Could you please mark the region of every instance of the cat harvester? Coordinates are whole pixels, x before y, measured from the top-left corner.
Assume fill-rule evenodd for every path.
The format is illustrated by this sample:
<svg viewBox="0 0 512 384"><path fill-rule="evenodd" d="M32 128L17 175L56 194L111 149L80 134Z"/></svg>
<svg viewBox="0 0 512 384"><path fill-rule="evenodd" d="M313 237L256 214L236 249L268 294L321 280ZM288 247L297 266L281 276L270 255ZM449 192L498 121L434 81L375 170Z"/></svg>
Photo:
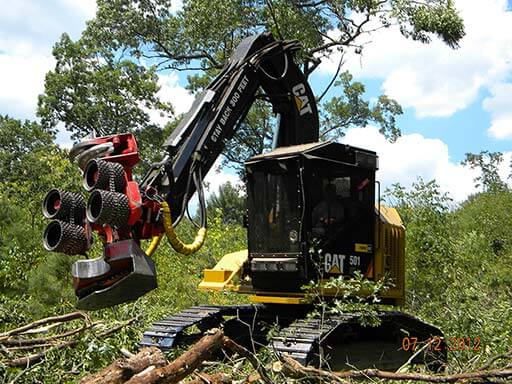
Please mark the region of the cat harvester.
<svg viewBox="0 0 512 384"><path fill-rule="evenodd" d="M43 215L53 220L44 231L44 246L50 251L85 255L91 244L94 230L103 242L103 257L76 261L71 270L80 309L100 309L135 299L157 287L155 267L150 257L163 237L167 237L174 249L185 256L200 249L206 237L206 211L202 180L242 122L256 98L269 100L277 117L273 137L273 150L246 160L248 249L224 255L214 268L205 270L200 290L229 290L249 295L252 304L229 306L197 306L162 319L145 332L141 344L169 349L190 336L190 329L204 331L211 327L222 326L227 334L241 342L249 338L264 340L267 324L278 324L280 331L270 339L277 353L288 353L304 364L348 365L358 367L398 367L414 354L408 342L417 340L417 345L443 336L440 330L413 317L397 311L379 312L380 327L362 327L359 313L327 314L320 319L308 315L314 304L301 288L310 281L322 283L333 277L351 277L357 272L374 281L387 275L395 286L380 296L382 303L401 306L404 299L404 228L396 210L377 204L375 173L378 167L378 157L374 152L329 141L319 142L319 122L315 99L304 75L294 61L294 54L301 46L295 41L277 41L268 33L244 39L219 75L196 99L190 110L165 143L164 155L138 183L132 177L132 169L140 159L134 135L122 134L83 141L71 148L70 157L83 169L83 187L90 193L87 201L79 194L55 189L49 192L43 203ZM189 199L196 193L198 197L200 215L197 236L191 244L185 244L175 235L174 228L184 216ZM441 367L446 359L446 348L425 348L413 361ZM323 289L321 294L327 300L336 294L333 290ZM148 250L142 251L140 242L151 238Z"/></svg>

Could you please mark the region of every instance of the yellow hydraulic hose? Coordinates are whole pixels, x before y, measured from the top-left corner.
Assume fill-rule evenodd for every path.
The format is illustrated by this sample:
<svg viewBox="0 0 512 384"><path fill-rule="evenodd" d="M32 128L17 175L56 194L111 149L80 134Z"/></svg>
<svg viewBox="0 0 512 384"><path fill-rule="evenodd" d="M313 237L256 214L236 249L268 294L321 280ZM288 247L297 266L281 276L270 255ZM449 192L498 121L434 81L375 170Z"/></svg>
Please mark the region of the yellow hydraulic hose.
<svg viewBox="0 0 512 384"><path fill-rule="evenodd" d="M149 246L146 251L146 255L150 257L151 257L157 248L164 234L163 233L157 236L153 236L153 237Z"/></svg>
<svg viewBox="0 0 512 384"><path fill-rule="evenodd" d="M196 236L194 240L191 244L186 244L180 239L178 237L174 230L172 223L170 208L167 202L162 202L161 206L163 210L163 222L164 230L169 242L173 248L175 250L179 253L186 255L189 255L199 250L203 244L206 237L207 231L205 227L201 227L198 231Z"/></svg>

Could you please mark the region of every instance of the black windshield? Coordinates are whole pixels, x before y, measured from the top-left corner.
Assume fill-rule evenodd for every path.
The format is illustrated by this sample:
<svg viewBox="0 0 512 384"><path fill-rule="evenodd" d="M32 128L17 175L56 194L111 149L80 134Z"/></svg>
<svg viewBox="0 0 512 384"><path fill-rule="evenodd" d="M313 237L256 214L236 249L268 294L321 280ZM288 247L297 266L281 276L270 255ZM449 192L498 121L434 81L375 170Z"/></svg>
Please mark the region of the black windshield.
<svg viewBox="0 0 512 384"><path fill-rule="evenodd" d="M276 172L268 173L257 171L250 175L254 179L248 192L249 220L250 231L249 232L249 240L251 252L268 254L269 253L300 253L300 224L301 210L299 202L298 178L295 170L288 169L292 164L285 165L281 163Z"/></svg>

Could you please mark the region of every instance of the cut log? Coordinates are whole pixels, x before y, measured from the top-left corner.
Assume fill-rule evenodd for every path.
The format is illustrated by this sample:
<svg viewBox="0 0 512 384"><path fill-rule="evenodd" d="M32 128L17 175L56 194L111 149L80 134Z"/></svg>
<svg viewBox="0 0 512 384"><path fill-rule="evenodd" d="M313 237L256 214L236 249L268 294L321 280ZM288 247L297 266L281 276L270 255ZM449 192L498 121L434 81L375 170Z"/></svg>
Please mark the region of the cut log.
<svg viewBox="0 0 512 384"><path fill-rule="evenodd" d="M164 366L167 362L162 352L157 347L148 347L150 348L145 348L135 355L129 358L122 358L117 360L99 372L87 376L80 380L79 384L119 384L124 383L134 375L145 370L149 367L159 367Z"/></svg>
<svg viewBox="0 0 512 384"><path fill-rule="evenodd" d="M201 363L222 347L224 332L219 329L214 329L212 334L205 335L187 351L171 363L163 367L152 369L147 369L140 373L135 375L125 383L129 384L161 384L176 383L183 379L193 372Z"/></svg>

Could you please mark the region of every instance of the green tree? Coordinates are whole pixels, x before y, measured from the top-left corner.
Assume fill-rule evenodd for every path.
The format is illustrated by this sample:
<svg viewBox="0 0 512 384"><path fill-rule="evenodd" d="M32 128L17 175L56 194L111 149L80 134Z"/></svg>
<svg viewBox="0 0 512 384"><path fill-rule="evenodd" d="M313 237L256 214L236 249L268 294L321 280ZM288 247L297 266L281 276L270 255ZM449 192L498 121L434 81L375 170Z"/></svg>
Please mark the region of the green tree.
<svg viewBox="0 0 512 384"><path fill-rule="evenodd" d="M151 127L149 110L154 109L162 113L172 112L170 106L160 101L156 95L159 89L154 67L147 68L127 59L124 55L107 49L101 49L87 38L74 42L64 33L53 49L53 54L56 60L56 68L45 76L45 93L39 97L38 112L43 126L50 128L55 127L57 123L63 122L67 130L72 133L72 138L79 139L94 132L99 136L128 131L137 131Z"/></svg>
<svg viewBox="0 0 512 384"><path fill-rule="evenodd" d="M77 190L80 177L78 170L67 160L67 152L53 142L54 135L35 122L15 120L7 116L0 116L0 259L0 286L3 293L25 291L29 272L36 268L46 253L42 247L41 236L45 224L41 214L41 201L49 189L58 186L64 189Z"/></svg>
<svg viewBox="0 0 512 384"><path fill-rule="evenodd" d="M381 95L375 103L371 104L363 98L365 91L365 86L360 82L353 82L353 76L348 72L343 72L334 84L341 87L343 93L339 96L334 96L329 101L324 104L325 117L323 123L322 137L327 138L334 138L342 136L347 129L353 127L363 127L370 123L374 123L380 126L380 132L393 142L400 135L400 131L396 124L396 118L404 112L401 107L395 100L391 99L385 95Z"/></svg>
<svg viewBox="0 0 512 384"><path fill-rule="evenodd" d="M476 169L480 171L480 175L475 178L475 185L477 188L482 187L484 191L494 191L494 192L507 190L508 188L506 183L499 174L499 167L503 160L503 154L499 152L492 152L485 150L477 154L471 153L466 153L466 159L460 163L468 166L472 169Z"/></svg>
<svg viewBox="0 0 512 384"><path fill-rule="evenodd" d="M406 228L406 280L407 300L413 312L421 308L429 308L428 314L433 316L436 310L435 305L430 307L433 298L443 294L447 281L439 278L445 274L446 261L451 259L453 246L452 233L452 222L449 215L450 211L451 200L448 195L440 191L439 186L434 180L427 182L420 178L408 189L398 184L394 184L390 190L386 191L386 201L397 208Z"/></svg>
<svg viewBox="0 0 512 384"><path fill-rule="evenodd" d="M512 253L512 192L509 190L495 190L477 194L471 197L466 201L462 203L460 208L456 213L457 220L459 227L459 232L464 233L475 232L486 241L488 249L500 255L506 252Z"/></svg>
<svg viewBox="0 0 512 384"><path fill-rule="evenodd" d="M0 116L0 182L3 186L2 190L8 194L10 198L14 198L25 206L31 213L31 224L39 216L41 200L45 193L56 184L64 188L76 189L80 180L80 176L76 167L70 164L67 158L67 152L54 143L54 135L37 123L28 121L23 122L6 116Z"/></svg>
<svg viewBox="0 0 512 384"><path fill-rule="evenodd" d="M244 215L246 214L246 200L245 195L242 195L240 189L228 182L219 187L218 191L211 194L207 201L207 205L209 213L214 215L217 211L221 212L222 222L225 224L242 224Z"/></svg>
<svg viewBox="0 0 512 384"><path fill-rule="evenodd" d="M278 38L299 40L304 48L297 54L307 76L317 67L321 60L336 51L354 50L360 54L363 49L360 37L382 28L397 25L404 36L427 43L436 35L451 47L457 47L458 42L464 35L464 25L451 0L387 1L361 0L339 1L332 0L320 1L192 0L184 1L183 8L173 13L171 0L98 0L97 17L89 22L80 39L74 43L65 34L55 47L56 69L48 74L44 93L40 99L38 112L45 126L53 126L59 121L64 122L75 138L94 129L103 134L140 129L147 126L147 110L151 108L168 109L156 96L157 73L164 73L169 70L189 70L188 88L193 92L203 88L218 72L242 38L255 33L270 31ZM359 83L353 82L349 75L343 74L335 85L343 96L336 97L325 105L325 136L338 137L348 126L372 122L379 124L383 133L392 139L400 134L394 120L402 112L397 103L384 95L373 105L363 100L364 87ZM241 166L240 161L269 147L271 141L273 116L270 108L257 103L227 149L226 159Z"/></svg>
<svg viewBox="0 0 512 384"><path fill-rule="evenodd" d="M471 368L481 366L488 358L489 354L508 350L511 334L510 302L512 295L509 267L512 255L510 245L510 212L512 200L510 191L489 191L473 196L459 206L453 204L447 195L442 193L435 181L425 182L420 179L409 190L396 184L387 195L388 202L397 207L403 219L406 229L406 308L419 317L433 322L441 328L448 339L453 335L465 335L474 339L478 338L485 347L477 351L452 351L452 358L462 364L471 364Z"/></svg>
<svg viewBox="0 0 512 384"><path fill-rule="evenodd" d="M305 65L305 72L309 73L318 62L318 55L329 55L334 49L346 47L363 48L357 43L357 38L373 30L397 24L404 36L427 43L431 41L431 35L437 35L452 48L458 46L458 42L464 35L464 26L451 0L394 1L390 2L367 0L335 1L292 1L276 0L270 1L240 0L186 0L181 11L171 12L173 0L145 0L141 1L121 0L110 1L98 0L98 11L95 19L89 23L85 36L90 36L105 49L117 51L126 48L132 56L155 60L160 68L184 69L189 68L220 69L241 39L249 35L266 30L281 38L301 40L304 47L302 54Z"/></svg>

